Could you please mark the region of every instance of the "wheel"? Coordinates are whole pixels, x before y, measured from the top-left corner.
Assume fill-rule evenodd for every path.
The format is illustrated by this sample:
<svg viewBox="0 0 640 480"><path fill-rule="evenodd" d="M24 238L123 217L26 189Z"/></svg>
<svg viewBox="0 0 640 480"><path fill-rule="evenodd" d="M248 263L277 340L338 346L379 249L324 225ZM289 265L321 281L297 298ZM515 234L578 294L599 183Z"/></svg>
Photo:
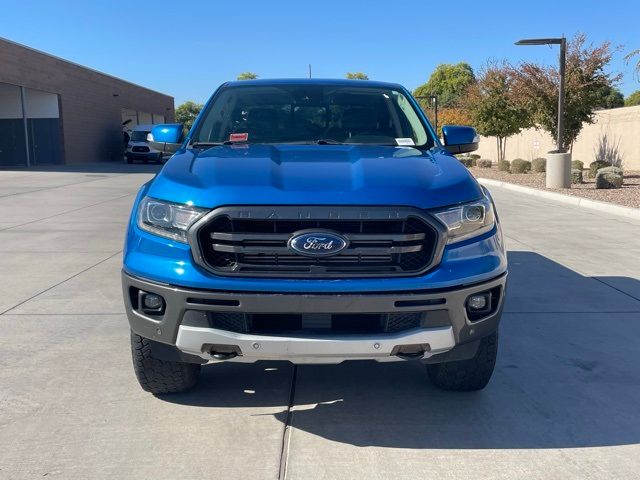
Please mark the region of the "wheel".
<svg viewBox="0 0 640 480"><path fill-rule="evenodd" d="M155 358L151 355L151 341L132 332L131 333L131 345L134 370L138 381L143 390L155 394L175 393L187 391L197 384L201 365L183 362L166 361Z"/></svg>
<svg viewBox="0 0 640 480"><path fill-rule="evenodd" d="M127 156L126 158L127 164L133 164L133 160L132 158Z"/></svg>
<svg viewBox="0 0 640 480"><path fill-rule="evenodd" d="M483 389L488 383L492 375L497 357L498 337L497 331L482 339L478 348L476 355L471 359L427 365L427 374L432 383L441 389L453 391L473 391Z"/></svg>
<svg viewBox="0 0 640 480"><path fill-rule="evenodd" d="M163 164L164 162L164 157L162 152L161 151L158 155L158 156L157 160L159 164Z"/></svg>

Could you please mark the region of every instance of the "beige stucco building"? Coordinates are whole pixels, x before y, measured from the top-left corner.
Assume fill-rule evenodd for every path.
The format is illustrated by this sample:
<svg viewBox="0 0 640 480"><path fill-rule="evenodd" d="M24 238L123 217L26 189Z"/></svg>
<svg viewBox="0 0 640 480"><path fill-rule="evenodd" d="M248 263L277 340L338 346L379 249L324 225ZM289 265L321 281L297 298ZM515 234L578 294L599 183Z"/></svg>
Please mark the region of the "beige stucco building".
<svg viewBox="0 0 640 480"><path fill-rule="evenodd" d="M595 151L599 138L603 135L607 135L612 142L618 143L623 159L623 167L628 170L640 170L640 106L634 106L599 111L595 113L593 124L585 124L573 147L572 154L573 159L582 161L587 165L594 160ZM543 130L529 129L508 139L506 147L506 160L518 158L530 160L537 157L544 157L545 153L555 148L555 139ZM485 158L497 160L497 149L495 137L482 137L478 154Z"/></svg>

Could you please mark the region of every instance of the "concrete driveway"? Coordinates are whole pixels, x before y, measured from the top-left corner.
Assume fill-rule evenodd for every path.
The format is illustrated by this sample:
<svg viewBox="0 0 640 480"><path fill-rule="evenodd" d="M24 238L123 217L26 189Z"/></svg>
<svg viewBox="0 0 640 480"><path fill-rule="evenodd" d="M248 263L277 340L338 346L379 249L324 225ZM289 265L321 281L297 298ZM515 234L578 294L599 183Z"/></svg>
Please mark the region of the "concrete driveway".
<svg viewBox="0 0 640 480"><path fill-rule="evenodd" d="M134 379L129 351L128 326L122 307L119 280L123 235L131 204L138 186L152 177L155 167L106 165L42 171L0 171L0 478L128 479L275 478L307 479L377 478L520 479L637 479L640 472L640 222L574 208L507 191L494 190L510 252L510 281L496 373L486 390L474 394L446 393L431 387L420 364L347 363L339 366L298 366L285 363L223 364L204 367L201 386L192 392L159 399L143 392Z"/></svg>

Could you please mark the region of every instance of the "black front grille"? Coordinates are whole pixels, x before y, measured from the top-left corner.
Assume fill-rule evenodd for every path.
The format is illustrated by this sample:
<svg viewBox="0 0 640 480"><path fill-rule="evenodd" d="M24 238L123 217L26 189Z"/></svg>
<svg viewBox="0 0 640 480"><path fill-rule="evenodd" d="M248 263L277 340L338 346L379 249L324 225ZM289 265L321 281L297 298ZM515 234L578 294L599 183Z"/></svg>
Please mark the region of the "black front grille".
<svg viewBox="0 0 640 480"><path fill-rule="evenodd" d="M131 150L133 151L131 152L144 153L150 152L150 151L149 147L143 146L133 146Z"/></svg>
<svg viewBox="0 0 640 480"><path fill-rule="evenodd" d="M381 313L366 313L352 314L346 313L322 314L266 314L231 312L208 312L208 320L211 328L241 333L261 334L304 333L356 334L371 333L393 333L423 327L446 326L438 316L436 325L433 320L427 321L428 313L422 312Z"/></svg>
<svg viewBox="0 0 640 480"><path fill-rule="evenodd" d="M441 233L436 225L418 211L411 209L392 210L380 208L360 210L338 210L319 207L277 207L267 210L263 208L254 210L239 210L224 208L214 212L198 227L192 245L200 255L196 259L203 266L219 274L282 277L344 277L414 275L426 271L437 262L441 249ZM348 239L349 246L336 255L323 257L311 257L299 254L288 247L288 242L296 232L313 229L333 231Z"/></svg>

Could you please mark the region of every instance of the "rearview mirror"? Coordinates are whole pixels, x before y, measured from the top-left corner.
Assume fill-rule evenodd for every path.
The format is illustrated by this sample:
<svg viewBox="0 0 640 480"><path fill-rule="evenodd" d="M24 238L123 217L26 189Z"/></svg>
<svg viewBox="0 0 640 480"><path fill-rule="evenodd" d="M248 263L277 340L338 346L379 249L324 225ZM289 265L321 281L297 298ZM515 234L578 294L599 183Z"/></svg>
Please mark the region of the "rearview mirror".
<svg viewBox="0 0 640 480"><path fill-rule="evenodd" d="M159 124L153 126L150 133L147 136L147 140L153 148L166 153L173 153L179 149L185 137L185 130L183 124Z"/></svg>
<svg viewBox="0 0 640 480"><path fill-rule="evenodd" d="M465 126L446 125L442 127L442 132L445 148L450 152L455 154L471 152L477 150L479 146L479 136L474 128Z"/></svg>

